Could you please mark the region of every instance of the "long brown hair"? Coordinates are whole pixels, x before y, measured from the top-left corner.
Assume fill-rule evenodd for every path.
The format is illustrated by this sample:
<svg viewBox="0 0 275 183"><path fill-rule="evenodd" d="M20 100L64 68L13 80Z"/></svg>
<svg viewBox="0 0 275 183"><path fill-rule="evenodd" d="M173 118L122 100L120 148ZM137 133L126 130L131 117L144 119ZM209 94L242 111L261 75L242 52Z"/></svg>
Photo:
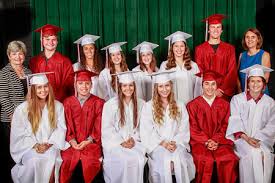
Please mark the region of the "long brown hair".
<svg viewBox="0 0 275 183"><path fill-rule="evenodd" d="M93 63L94 61L94 66L96 73L101 73L99 72L103 70L103 65L102 60L100 56L99 52L95 44L91 44L94 46L94 50L95 48ZM83 49L84 46L81 46L80 51L80 63L82 68L85 69L86 69L86 59Z"/></svg>
<svg viewBox="0 0 275 183"><path fill-rule="evenodd" d="M109 54L108 58L109 62L108 61L108 66L110 70L111 78L112 78L111 81L111 85L114 90L115 92L116 90L116 84L117 80L116 78L117 76L111 74L115 74L116 73L115 68L115 66L111 59L111 55ZM123 52L121 51L120 51L122 59L120 65L122 73L123 72L128 70L128 67L126 62L126 58Z"/></svg>
<svg viewBox="0 0 275 183"><path fill-rule="evenodd" d="M35 134L37 131L39 127L42 115L42 110L39 104L39 99L37 95L36 94L36 86L34 85L32 85L28 94L27 100L28 104L28 109L27 107L28 115L28 120L30 121L32 129L32 132ZM57 126L55 110L55 100L52 87L51 88L50 84L48 85L49 89L49 93L47 97L46 98L46 104L49 112L48 113L49 122L51 129L55 129Z"/></svg>
<svg viewBox="0 0 275 183"><path fill-rule="evenodd" d="M152 103L153 101L153 116L154 122L161 126L163 124L164 110L162 103L161 97L158 92L158 84L154 84L154 89ZM168 97L169 109L169 116L174 120L179 121L181 113L179 107L178 107L174 97L174 93L172 89L171 92ZM170 80L171 88L173 88L172 80L171 82Z"/></svg>
<svg viewBox="0 0 275 183"><path fill-rule="evenodd" d="M183 57L184 66L187 70L191 70L192 68L191 63L191 59L190 50L186 43L184 41L185 47L185 51ZM168 70L172 68L176 67L176 62L175 57L173 51L173 47L174 43L173 43L170 48L169 50L167 59L168 61L166 65L166 70Z"/></svg>
<svg viewBox="0 0 275 183"><path fill-rule="evenodd" d="M120 125L123 126L125 125L125 117L124 100L125 97L121 89L122 85L123 84L119 83L118 92L118 104L120 112ZM134 128L136 128L138 123L138 108L137 103L136 86L134 82L133 81L134 87L134 91L131 97L133 104L133 113L134 125L133 123Z"/></svg>
<svg viewBox="0 0 275 183"><path fill-rule="evenodd" d="M156 67L157 63L155 55L152 53L152 60L150 64L150 67L153 72L156 72ZM146 71L146 67L142 60L141 53L139 53L140 68L142 71Z"/></svg>

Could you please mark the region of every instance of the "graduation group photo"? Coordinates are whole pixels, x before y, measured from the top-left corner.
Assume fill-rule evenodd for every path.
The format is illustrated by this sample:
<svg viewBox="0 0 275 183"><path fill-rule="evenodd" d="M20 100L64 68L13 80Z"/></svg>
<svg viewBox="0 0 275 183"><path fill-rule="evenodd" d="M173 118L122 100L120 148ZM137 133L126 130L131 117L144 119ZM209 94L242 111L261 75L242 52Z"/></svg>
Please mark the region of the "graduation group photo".
<svg viewBox="0 0 275 183"><path fill-rule="evenodd" d="M253 183L275 183L274 161L275 125L275 82L273 78L275 50L274 35L270 20L275 18L274 14L275 0L269 0L91 0L2 0L0 4L0 36L0 57L1 61L0 76L0 134L2 165L0 173L0 182L7 183Z"/></svg>

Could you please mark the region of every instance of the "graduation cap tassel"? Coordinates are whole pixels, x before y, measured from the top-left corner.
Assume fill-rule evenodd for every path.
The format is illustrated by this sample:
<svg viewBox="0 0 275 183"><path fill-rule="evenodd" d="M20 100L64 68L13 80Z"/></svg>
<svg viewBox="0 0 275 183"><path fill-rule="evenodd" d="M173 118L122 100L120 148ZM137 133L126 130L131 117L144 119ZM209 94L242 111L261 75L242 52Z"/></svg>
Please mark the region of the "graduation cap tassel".
<svg viewBox="0 0 275 183"><path fill-rule="evenodd" d="M208 39L208 20L206 20L205 34L205 41L209 40Z"/></svg>
<svg viewBox="0 0 275 183"><path fill-rule="evenodd" d="M77 48L78 56L78 61L80 64L80 49L79 44L77 44Z"/></svg>
<svg viewBox="0 0 275 183"><path fill-rule="evenodd" d="M137 50L136 57L137 64L139 64L139 58L140 48Z"/></svg>
<svg viewBox="0 0 275 183"><path fill-rule="evenodd" d="M40 38L40 42L41 52L43 51L43 41L42 30L41 28Z"/></svg>
<svg viewBox="0 0 275 183"><path fill-rule="evenodd" d="M105 54L106 58L105 63L105 68L108 68L109 67L108 60L108 52L107 49Z"/></svg>

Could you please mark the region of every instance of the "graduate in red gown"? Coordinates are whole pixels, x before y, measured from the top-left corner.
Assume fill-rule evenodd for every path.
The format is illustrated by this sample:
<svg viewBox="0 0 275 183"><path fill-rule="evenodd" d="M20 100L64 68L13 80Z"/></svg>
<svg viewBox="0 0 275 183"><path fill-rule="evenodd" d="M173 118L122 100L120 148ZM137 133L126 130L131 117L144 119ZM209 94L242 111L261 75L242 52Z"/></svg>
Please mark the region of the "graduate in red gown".
<svg viewBox="0 0 275 183"><path fill-rule="evenodd" d="M101 124L102 110L105 101L89 93L92 86L91 80L92 72L85 70L76 72L75 80L76 96L70 96L64 100L64 104L66 123L67 127L66 140L70 143L71 147L66 150L61 152L63 162L61 166L60 177L60 183L66 183L70 182L71 176L77 165L81 160L83 176L86 183L90 183L95 177L101 168L101 159L102 155L101 142Z"/></svg>
<svg viewBox="0 0 275 183"><path fill-rule="evenodd" d="M222 96L229 99L234 95L236 89L237 75L237 68L236 63L235 50L234 46L228 43L221 41L221 35L223 31L222 26L222 20L226 17L221 14L214 14L205 19L206 25L210 24L209 25L208 30L209 35L209 39L207 42L207 32L206 35L206 41L195 48L195 61L198 65L201 71L203 72L207 70L211 70L215 71L224 76L223 78L218 80L219 87L216 92L216 96L220 97Z"/></svg>
<svg viewBox="0 0 275 183"><path fill-rule="evenodd" d="M192 154L196 168L196 174L195 183L210 183L214 166L214 162L216 163L218 178L218 182L223 183L233 183L236 181L238 169L237 167L238 163L238 159L233 150L233 142L225 138L226 129L227 129L230 112L230 108L229 102L222 97L216 97L215 92L218 87L216 80L220 77L219 74L213 71L205 71L203 74L202 86L203 90L203 94L188 103L187 108L189 114L190 126L190 142Z"/></svg>
<svg viewBox="0 0 275 183"><path fill-rule="evenodd" d="M41 36L41 46L42 52L36 56L30 59L29 66L33 73L48 72L53 72L55 73L47 76L50 83L53 89L56 100L59 100L61 103L67 97L73 94L73 70L72 63L69 58L65 57L60 53L56 51L58 43L57 37L57 33L62 30L61 28L50 24L47 24L35 30L35 32L40 32Z"/></svg>

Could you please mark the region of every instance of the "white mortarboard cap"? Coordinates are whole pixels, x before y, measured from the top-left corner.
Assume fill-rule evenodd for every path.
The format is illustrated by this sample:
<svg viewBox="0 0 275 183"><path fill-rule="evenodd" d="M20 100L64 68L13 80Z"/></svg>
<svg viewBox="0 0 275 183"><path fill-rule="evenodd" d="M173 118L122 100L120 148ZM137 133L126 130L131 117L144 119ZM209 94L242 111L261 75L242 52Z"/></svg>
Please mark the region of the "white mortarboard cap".
<svg viewBox="0 0 275 183"><path fill-rule="evenodd" d="M153 83L162 84L160 83L165 83L172 80L173 79L172 74L176 71L174 70L170 70L166 71L161 71L150 74L148 75L153 77Z"/></svg>
<svg viewBox="0 0 275 183"><path fill-rule="evenodd" d="M175 43L173 42L182 41L186 42L186 38L187 39L191 37L193 36L189 34L181 31L178 31L166 37L165 40L169 40L169 45Z"/></svg>
<svg viewBox="0 0 275 183"><path fill-rule="evenodd" d="M89 44L95 44L95 41L101 37L99 36L92 35L88 34L85 34L85 35L81 37L73 43L77 44L78 60L79 63L80 61L80 50L79 46L81 43L81 47L82 46Z"/></svg>
<svg viewBox="0 0 275 183"><path fill-rule="evenodd" d="M134 50L140 53L145 53L149 52L153 53L153 49L154 49L160 45L158 45L150 42L144 41L143 42L139 44L131 50Z"/></svg>
<svg viewBox="0 0 275 183"><path fill-rule="evenodd" d="M42 72L44 73L40 73L30 74L25 76L27 80L27 84L30 85L43 85L49 82L47 77L46 74L51 74L55 72Z"/></svg>
<svg viewBox="0 0 275 183"><path fill-rule="evenodd" d="M242 70L239 72L245 73L247 75L247 79L248 78L252 76L259 76L264 77L264 73L267 72L271 72L274 70L272 69L264 66L262 65L256 64L252 66Z"/></svg>
<svg viewBox="0 0 275 183"><path fill-rule="evenodd" d="M109 54L118 52L122 51L121 46L127 43L128 42L116 42L118 43L113 43L101 49L101 50L105 50L106 52L105 57L106 55L106 60L105 67L107 68L109 64L108 61L108 52Z"/></svg>
<svg viewBox="0 0 275 183"><path fill-rule="evenodd" d="M89 44L95 44L95 41L101 37L99 36L89 34L85 34L85 35L81 37L73 43L78 44L80 44L82 46Z"/></svg>
<svg viewBox="0 0 275 183"><path fill-rule="evenodd" d="M142 53L149 53L147 52L153 53L153 49L154 49L160 45L158 45L150 42L144 41L143 42L139 44L131 50L135 50L137 53L136 52L137 56L137 63L139 63L139 54Z"/></svg>
<svg viewBox="0 0 275 183"><path fill-rule="evenodd" d="M121 72L114 74L111 75L117 75L118 77L118 82L120 83L127 84L135 81L134 75L132 74L139 72L143 72L141 71L124 71L126 72Z"/></svg>
<svg viewBox="0 0 275 183"><path fill-rule="evenodd" d="M127 43L128 42L116 42L118 43L113 43L101 49L102 50L106 50L107 51L108 49L109 54L119 52L117 51L122 51L121 46Z"/></svg>

